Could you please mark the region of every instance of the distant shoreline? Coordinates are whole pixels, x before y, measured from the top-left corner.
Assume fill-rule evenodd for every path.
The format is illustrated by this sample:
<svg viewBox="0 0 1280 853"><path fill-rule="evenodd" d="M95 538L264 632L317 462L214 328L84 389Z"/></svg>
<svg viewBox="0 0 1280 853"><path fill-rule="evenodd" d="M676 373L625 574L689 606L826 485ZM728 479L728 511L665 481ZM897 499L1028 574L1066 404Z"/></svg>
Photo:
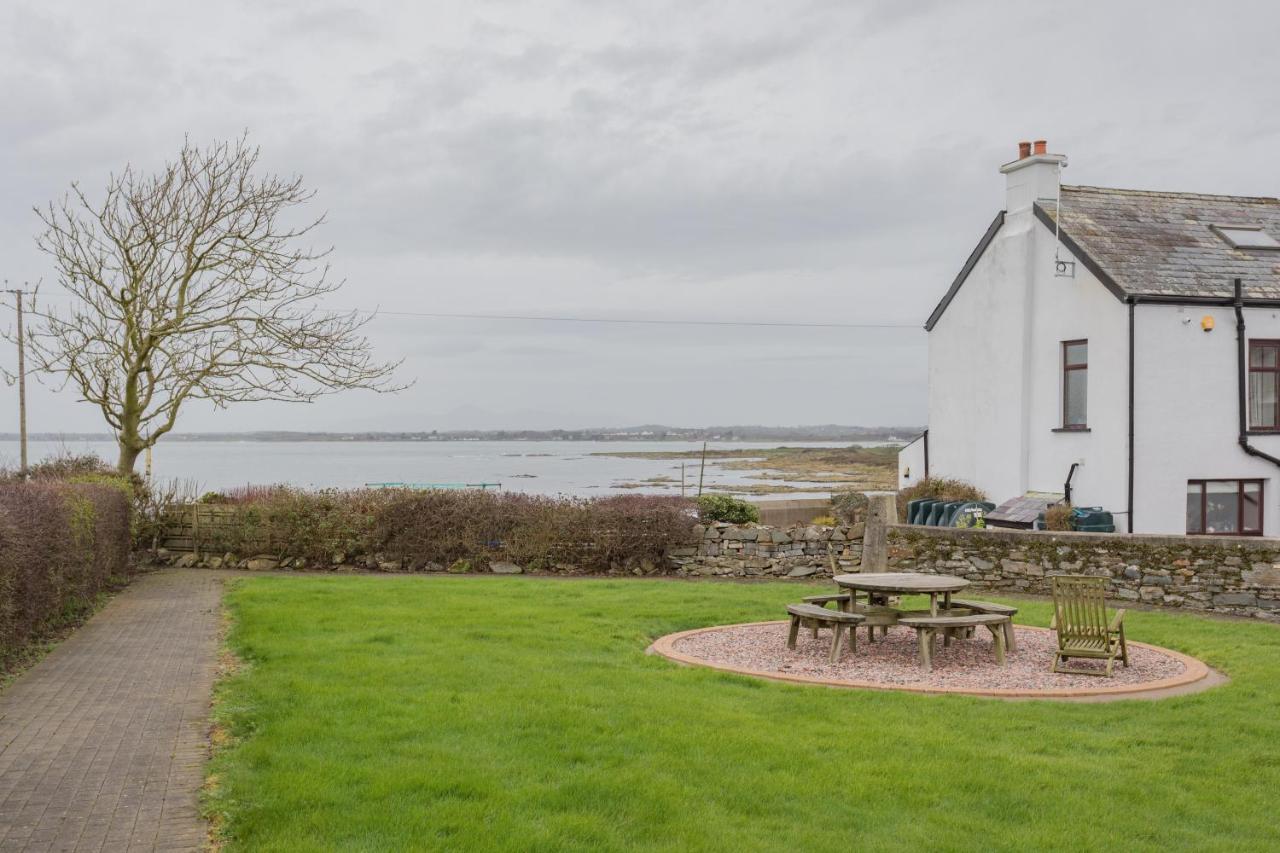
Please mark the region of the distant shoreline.
<svg viewBox="0 0 1280 853"><path fill-rule="evenodd" d="M648 429L640 430L530 430L391 432L301 432L269 431L171 434L163 439L164 443L179 442L419 442L508 441L688 442L694 441L735 442L848 442L908 440L920 432L915 428L861 428L857 427L783 428L735 428L710 430ZM40 432L28 434L28 440L41 442L78 441L112 442L115 436L103 433L60 433ZM0 441L16 442L20 437L15 433L0 433Z"/></svg>

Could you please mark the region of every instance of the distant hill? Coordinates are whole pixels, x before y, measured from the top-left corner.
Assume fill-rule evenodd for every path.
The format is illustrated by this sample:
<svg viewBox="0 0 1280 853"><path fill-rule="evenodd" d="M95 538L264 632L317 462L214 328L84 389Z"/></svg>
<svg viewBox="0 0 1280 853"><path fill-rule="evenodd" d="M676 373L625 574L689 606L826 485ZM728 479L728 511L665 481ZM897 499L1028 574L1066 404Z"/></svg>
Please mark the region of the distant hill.
<svg viewBox="0 0 1280 853"><path fill-rule="evenodd" d="M851 442L908 439L918 434L922 428L913 426L871 427L838 425L784 426L739 425L689 428L652 424L630 427L610 427L564 430L451 430L338 432L284 431L212 432L172 433L163 441L254 441L261 442L284 441L450 441L473 440L590 441L844 441ZM111 441L114 436L97 433L33 433L28 436L31 441ZM0 440L15 441L19 437L13 433L0 433Z"/></svg>

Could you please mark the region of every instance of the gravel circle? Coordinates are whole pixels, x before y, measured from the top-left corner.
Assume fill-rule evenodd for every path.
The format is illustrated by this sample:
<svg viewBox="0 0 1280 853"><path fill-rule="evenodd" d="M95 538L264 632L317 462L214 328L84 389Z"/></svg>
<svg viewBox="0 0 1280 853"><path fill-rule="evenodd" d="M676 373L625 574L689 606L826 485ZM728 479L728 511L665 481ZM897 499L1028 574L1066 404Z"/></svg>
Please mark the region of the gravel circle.
<svg viewBox="0 0 1280 853"><path fill-rule="evenodd" d="M859 630L856 654L843 647L838 663L829 664L830 631L824 628L816 641L809 630L802 629L795 650L786 649L788 622L723 627L679 637L672 646L677 653L712 665L764 673L839 681L855 681L920 689L987 690L1074 690L1131 686L1178 677L1187 669L1183 661L1159 650L1128 643L1130 666L1126 668L1117 660L1111 679L1088 675L1055 674L1051 670L1057 640L1052 632L1015 627L1017 651L1008 655L1004 667L995 664L992 634L979 626L972 639L954 639L949 647L943 647L941 636L935 641L932 673L919 669L916 633L907 627L890 627L887 637L866 642L867 629ZM1068 665L1104 671L1104 662L1072 659Z"/></svg>

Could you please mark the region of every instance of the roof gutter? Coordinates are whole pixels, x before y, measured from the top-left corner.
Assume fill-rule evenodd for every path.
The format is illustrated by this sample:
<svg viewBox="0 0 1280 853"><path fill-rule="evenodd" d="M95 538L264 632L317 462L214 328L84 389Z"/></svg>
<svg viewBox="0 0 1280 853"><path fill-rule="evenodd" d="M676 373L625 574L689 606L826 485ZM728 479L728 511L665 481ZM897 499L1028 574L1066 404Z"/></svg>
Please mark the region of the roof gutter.
<svg viewBox="0 0 1280 853"><path fill-rule="evenodd" d="M1237 340L1238 394L1238 443L1247 454L1261 458L1280 467L1280 459L1255 448L1249 443L1247 425L1246 398L1247 365L1246 360L1246 329L1243 311L1245 304L1242 294L1242 280L1237 277L1234 281L1234 294L1233 305L1236 318Z"/></svg>

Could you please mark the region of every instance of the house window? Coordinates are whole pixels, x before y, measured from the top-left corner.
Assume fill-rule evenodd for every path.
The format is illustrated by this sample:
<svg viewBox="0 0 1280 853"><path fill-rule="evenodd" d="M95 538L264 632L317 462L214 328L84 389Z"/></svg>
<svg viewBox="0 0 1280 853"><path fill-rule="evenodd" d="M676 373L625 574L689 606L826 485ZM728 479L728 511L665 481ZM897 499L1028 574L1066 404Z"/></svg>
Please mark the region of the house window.
<svg viewBox="0 0 1280 853"><path fill-rule="evenodd" d="M1235 535L1262 535L1263 480L1189 480L1187 488L1187 512L1186 529L1188 534Z"/></svg>
<svg viewBox="0 0 1280 853"><path fill-rule="evenodd" d="M1064 429L1085 429L1087 425L1087 379L1088 371L1087 340L1077 340L1062 342L1063 396L1063 420L1062 424Z"/></svg>
<svg viewBox="0 0 1280 853"><path fill-rule="evenodd" d="M1280 340L1251 340L1249 344L1249 424L1251 429L1264 430L1280 430Z"/></svg>

